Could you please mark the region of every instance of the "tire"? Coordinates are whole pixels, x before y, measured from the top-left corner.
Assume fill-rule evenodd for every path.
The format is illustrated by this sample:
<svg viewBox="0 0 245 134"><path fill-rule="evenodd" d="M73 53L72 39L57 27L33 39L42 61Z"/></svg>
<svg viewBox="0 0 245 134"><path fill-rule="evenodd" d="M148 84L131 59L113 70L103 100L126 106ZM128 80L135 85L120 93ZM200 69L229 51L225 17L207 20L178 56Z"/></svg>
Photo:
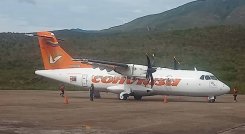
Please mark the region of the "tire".
<svg viewBox="0 0 245 134"><path fill-rule="evenodd" d="M210 101L209 99L209 103L214 103L215 101L215 99L211 99Z"/></svg>
<svg viewBox="0 0 245 134"><path fill-rule="evenodd" d="M127 97L124 95L118 97L120 98L118 99L123 100L127 100Z"/></svg>

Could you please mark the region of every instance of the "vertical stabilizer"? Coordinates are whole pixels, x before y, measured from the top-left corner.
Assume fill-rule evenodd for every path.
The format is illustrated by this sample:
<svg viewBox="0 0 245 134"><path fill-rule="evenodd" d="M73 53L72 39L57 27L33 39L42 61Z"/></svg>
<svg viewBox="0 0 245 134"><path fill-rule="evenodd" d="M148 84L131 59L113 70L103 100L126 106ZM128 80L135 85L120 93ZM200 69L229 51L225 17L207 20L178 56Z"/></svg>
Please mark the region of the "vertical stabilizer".
<svg viewBox="0 0 245 134"><path fill-rule="evenodd" d="M58 41L52 32L38 32L37 34L39 42L39 44L43 61L43 62L45 69L55 69L74 68L91 68L91 66L86 64L82 64L81 62L77 61L73 61L72 57L65 52L59 45Z"/></svg>

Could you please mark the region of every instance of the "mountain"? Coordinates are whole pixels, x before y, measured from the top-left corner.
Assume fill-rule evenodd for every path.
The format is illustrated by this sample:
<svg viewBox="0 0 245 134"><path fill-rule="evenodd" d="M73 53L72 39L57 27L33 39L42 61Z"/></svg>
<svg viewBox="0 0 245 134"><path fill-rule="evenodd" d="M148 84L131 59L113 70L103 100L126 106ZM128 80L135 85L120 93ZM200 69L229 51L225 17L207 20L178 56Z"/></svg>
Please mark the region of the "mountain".
<svg viewBox="0 0 245 134"><path fill-rule="evenodd" d="M77 33L75 32L86 33L97 33L100 31L96 30L85 30L77 28L75 29L68 29L56 30L52 32L56 32L60 33L65 32L72 32Z"/></svg>
<svg viewBox="0 0 245 134"><path fill-rule="evenodd" d="M191 2L171 10L158 14L150 15L139 18L132 21L123 25L118 26L110 28L104 31L139 31L145 31L149 30L158 31L167 31L185 29L197 27L213 26L218 25L244 25L245 19L245 0L196 0L198 1Z"/></svg>

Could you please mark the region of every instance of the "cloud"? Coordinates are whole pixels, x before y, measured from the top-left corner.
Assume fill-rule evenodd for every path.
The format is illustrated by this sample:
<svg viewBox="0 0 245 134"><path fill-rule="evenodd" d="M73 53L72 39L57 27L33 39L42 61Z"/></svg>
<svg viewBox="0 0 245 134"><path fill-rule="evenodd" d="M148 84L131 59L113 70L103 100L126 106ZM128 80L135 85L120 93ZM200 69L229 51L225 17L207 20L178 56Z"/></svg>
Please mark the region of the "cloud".
<svg viewBox="0 0 245 134"><path fill-rule="evenodd" d="M171 9L194 0L191 0L136 0L72 0L70 1L66 0L0 0L0 32L7 32L11 31L18 32L25 32L38 31L44 29L61 29L65 28L69 29L74 28L78 28L86 30L97 30L106 29L115 26L120 25L140 17L147 15L159 13L166 11L167 9Z"/></svg>
<svg viewBox="0 0 245 134"><path fill-rule="evenodd" d="M137 9L136 9L131 12L135 13L142 13L144 11Z"/></svg>
<svg viewBox="0 0 245 134"><path fill-rule="evenodd" d="M89 9L89 7L82 5L73 5L75 6L70 6L69 9L71 12L78 13L83 13L88 11Z"/></svg>
<svg viewBox="0 0 245 134"><path fill-rule="evenodd" d="M21 3L25 3L33 5L36 5L36 1L34 0L17 0Z"/></svg>
<svg viewBox="0 0 245 134"><path fill-rule="evenodd" d="M130 20L128 18L118 17L117 16L116 20L120 21L118 22L124 24L128 22Z"/></svg>

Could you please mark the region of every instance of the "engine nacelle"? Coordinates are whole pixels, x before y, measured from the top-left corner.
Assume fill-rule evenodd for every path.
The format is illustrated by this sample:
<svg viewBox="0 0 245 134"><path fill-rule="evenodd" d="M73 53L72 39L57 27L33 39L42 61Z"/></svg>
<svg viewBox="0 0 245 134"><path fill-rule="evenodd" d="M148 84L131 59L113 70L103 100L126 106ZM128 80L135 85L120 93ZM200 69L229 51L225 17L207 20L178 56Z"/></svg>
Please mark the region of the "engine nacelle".
<svg viewBox="0 0 245 134"><path fill-rule="evenodd" d="M118 85L120 86L115 86L107 87L107 90L112 93L119 94L124 91L124 85Z"/></svg>

